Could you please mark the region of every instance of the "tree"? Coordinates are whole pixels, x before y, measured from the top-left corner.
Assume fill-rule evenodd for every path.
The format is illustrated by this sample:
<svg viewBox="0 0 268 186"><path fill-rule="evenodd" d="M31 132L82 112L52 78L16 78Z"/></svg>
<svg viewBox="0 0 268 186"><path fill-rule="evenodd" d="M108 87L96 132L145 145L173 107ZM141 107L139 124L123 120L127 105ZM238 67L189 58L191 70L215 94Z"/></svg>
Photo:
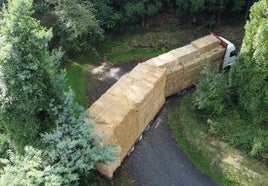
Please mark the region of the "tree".
<svg viewBox="0 0 268 186"><path fill-rule="evenodd" d="M250 20L246 23L245 30L246 30L240 54L238 58L228 74L223 74L212 76L209 74L201 81L196 92L196 102L197 107L208 111L210 117L209 124L214 133L232 144L237 146L246 151L251 155L256 157L268 163L268 145L267 132L268 110L268 25L268 11L268 0L260 0L254 4L251 8Z"/></svg>
<svg viewBox="0 0 268 186"><path fill-rule="evenodd" d="M0 181L0 185L18 186L19 185L51 185L58 186L62 184L63 180L61 176L53 174L50 166L45 166L43 162L42 155L42 151L33 148L29 146L25 146L25 155L19 155L13 152L9 152L9 159L4 159L0 160L6 165L1 172Z"/></svg>
<svg viewBox="0 0 268 186"><path fill-rule="evenodd" d="M251 115L251 118L255 120L255 122L260 123L264 122L268 120L268 100L267 96L268 88L267 80L268 68L268 26L267 28L268 19L267 21L268 14L266 10L268 6L267 1L261 0L253 5L251 9L250 19L247 23L245 27L246 32L243 41L240 56L236 64L231 72L231 80L232 86L236 86L239 87L237 93L239 97L239 101L241 108Z"/></svg>
<svg viewBox="0 0 268 186"><path fill-rule="evenodd" d="M8 1L8 7L4 7L2 14L2 18L0 21L1 39L0 48L1 52L0 57L0 61L2 76L2 90L1 109L0 116L2 128L9 134L12 142L18 150L22 150L26 144L35 145L39 143L40 139L40 134L53 128L53 119L49 113L49 104L52 100L55 102L62 102L61 93L65 85L58 82L62 80L62 75L58 74L56 69L59 65L59 60L61 57L61 52L54 51L51 55L48 50L48 42L52 36L52 31L41 27L39 22L30 16L33 14L31 7L32 0L25 1Z"/></svg>
<svg viewBox="0 0 268 186"><path fill-rule="evenodd" d="M93 5L92 1L82 0L67 0L63 1L59 0L52 0L50 1L46 1L47 5L50 9L48 14L52 12L54 13L56 20L54 25L52 25L53 27L54 38L55 42L53 42L59 46L62 46L66 53L74 53L81 50L90 48L94 43L103 39L103 29L101 28L101 24L99 20L97 20L96 15L97 12ZM109 11L109 8L105 9Z"/></svg>
<svg viewBox="0 0 268 186"><path fill-rule="evenodd" d="M33 0L8 0L8 7L4 8L0 25L2 35L0 47L1 51L0 58L1 65L3 94L2 92L0 119L2 126L10 137L17 150L15 153L11 153L10 160L5 160L6 167L4 167L0 178L0 183L6 183L6 177L14 178L14 185L18 185L18 178L26 183L22 185L38 185L47 184L47 181L62 185L78 185L80 176L89 173L94 167L95 162L110 162L116 159L116 152L112 145L101 145L101 139L95 136L92 131L93 122L89 121L85 121L85 110L74 102L74 96L71 90L66 90L64 74L58 72L57 68L63 53L55 51L51 54L48 50L48 43L52 36L51 30L47 30L40 26L40 22L33 18L32 4ZM25 146L24 155L21 153ZM34 148L30 147L25 147L34 145Z"/></svg>
<svg viewBox="0 0 268 186"><path fill-rule="evenodd" d="M179 17L183 20L188 21L186 22L190 23L194 20L196 20L199 15L205 8L205 0L186 0L178 0L176 1L177 9L177 13ZM188 16L185 16L186 15Z"/></svg>
<svg viewBox="0 0 268 186"><path fill-rule="evenodd" d="M162 5L161 1L157 0L138 0L140 1L130 0L132 1L127 1L125 5L125 9L126 15L130 21L134 22L139 21L141 24L143 28L148 18L149 17L154 15L159 11L162 6Z"/></svg>
<svg viewBox="0 0 268 186"><path fill-rule="evenodd" d="M253 3L253 2L257 0L228 0L230 1L222 0L185 0L187 1L181 0L176 0L177 7L177 11L178 15L182 20L187 21L190 23L193 21L199 21L203 22L203 24L207 22L211 25L217 23L217 24L221 24L221 18L223 14L232 14L235 12L241 12L241 10L245 9L245 18L249 17L248 16L248 12L249 8ZM203 15L200 17L198 16ZM184 16L187 15L189 16Z"/></svg>

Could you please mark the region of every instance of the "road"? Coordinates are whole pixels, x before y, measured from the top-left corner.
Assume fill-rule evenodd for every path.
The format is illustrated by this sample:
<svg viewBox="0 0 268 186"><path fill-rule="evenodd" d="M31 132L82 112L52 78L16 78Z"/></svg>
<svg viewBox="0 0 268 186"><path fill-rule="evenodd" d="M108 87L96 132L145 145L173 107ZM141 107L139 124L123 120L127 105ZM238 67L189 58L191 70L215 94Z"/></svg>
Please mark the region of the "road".
<svg viewBox="0 0 268 186"><path fill-rule="evenodd" d="M194 166L187 158L180 149L176 142L175 138L172 133L171 129L168 123L167 105L165 105L160 112L156 117L152 123L150 129L144 133L143 138L135 147L135 151L128 157L125 160L122 165L123 169L127 172L133 184L134 185L145 186L170 186L174 185L193 186L209 186L216 185L210 178L199 171Z"/></svg>

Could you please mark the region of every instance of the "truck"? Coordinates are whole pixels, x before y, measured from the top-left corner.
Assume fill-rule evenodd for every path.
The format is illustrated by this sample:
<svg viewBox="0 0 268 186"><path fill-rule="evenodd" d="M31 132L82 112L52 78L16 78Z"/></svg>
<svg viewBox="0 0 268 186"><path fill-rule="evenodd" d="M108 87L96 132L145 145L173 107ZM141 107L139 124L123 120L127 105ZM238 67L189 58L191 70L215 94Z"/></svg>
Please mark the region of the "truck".
<svg viewBox="0 0 268 186"><path fill-rule="evenodd" d="M115 162L105 163L96 163L95 166L100 173L111 179L115 170L119 167L126 157L134 150L134 146L142 137L143 132L149 127L151 122L164 104L167 97L177 93L196 83L200 80L200 72L205 65L210 64L212 71L219 71L229 69L234 62L237 56L237 51L234 45L227 40L213 33L193 41L189 44L160 55L137 65L133 70L123 76L97 100L89 107L86 119L94 121L93 131L97 141L100 145L107 144L113 145L116 149L119 155Z"/></svg>

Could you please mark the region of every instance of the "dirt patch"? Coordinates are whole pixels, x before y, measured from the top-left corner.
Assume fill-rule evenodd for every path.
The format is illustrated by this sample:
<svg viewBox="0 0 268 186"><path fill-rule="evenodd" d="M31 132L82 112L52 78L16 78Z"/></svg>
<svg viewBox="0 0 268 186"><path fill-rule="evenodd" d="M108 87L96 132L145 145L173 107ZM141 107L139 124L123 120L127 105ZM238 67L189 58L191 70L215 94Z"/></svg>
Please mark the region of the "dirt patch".
<svg viewBox="0 0 268 186"><path fill-rule="evenodd" d="M86 86L86 92L85 107L87 108L105 92L122 76L126 73L127 73L131 70L139 63L146 61L148 59L138 59L140 60L136 60L123 63L119 64L113 65L106 63L101 64L103 65L98 66L90 65L88 75L87 73Z"/></svg>

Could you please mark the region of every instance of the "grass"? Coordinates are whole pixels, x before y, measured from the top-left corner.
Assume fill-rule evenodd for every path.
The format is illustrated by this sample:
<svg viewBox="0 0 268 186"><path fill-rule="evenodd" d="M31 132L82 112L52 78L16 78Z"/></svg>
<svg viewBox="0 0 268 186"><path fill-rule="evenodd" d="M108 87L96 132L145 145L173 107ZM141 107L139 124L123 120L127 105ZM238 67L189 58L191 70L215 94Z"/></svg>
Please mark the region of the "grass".
<svg viewBox="0 0 268 186"><path fill-rule="evenodd" d="M85 100L86 95L85 88L85 82L87 75L88 69L87 65L76 61L73 61L69 62L68 66L66 69L67 75L66 73L67 83L71 87L75 94L75 101L81 105L83 105Z"/></svg>
<svg viewBox="0 0 268 186"><path fill-rule="evenodd" d="M268 167L257 161L246 156L246 155L209 135L208 131L209 127L205 119L198 113L194 110L192 102L193 97L192 94L188 94L183 97L181 101L170 101L169 108L169 122L179 145L188 157L197 168L217 182L220 185L261 185L268 182Z"/></svg>

